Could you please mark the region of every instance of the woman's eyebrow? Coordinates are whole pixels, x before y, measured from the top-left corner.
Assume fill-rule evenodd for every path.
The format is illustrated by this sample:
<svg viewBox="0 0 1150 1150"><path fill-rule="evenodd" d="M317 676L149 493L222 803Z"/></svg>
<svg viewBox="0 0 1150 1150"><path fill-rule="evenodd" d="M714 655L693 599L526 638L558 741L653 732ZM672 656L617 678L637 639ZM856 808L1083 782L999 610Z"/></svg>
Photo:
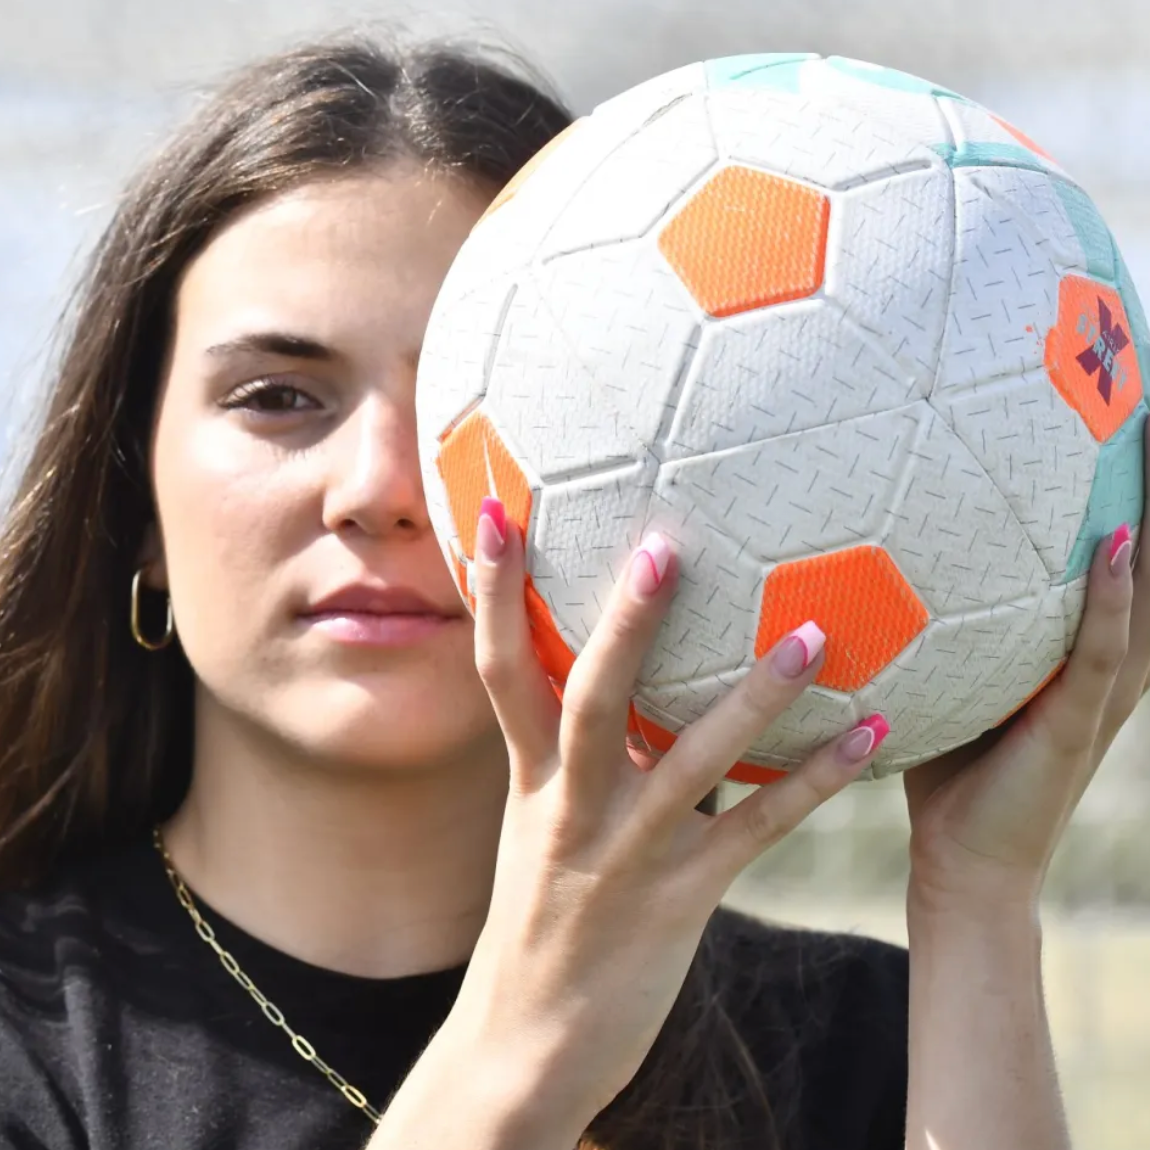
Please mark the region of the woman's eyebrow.
<svg viewBox="0 0 1150 1150"><path fill-rule="evenodd" d="M325 345L309 338L278 332L259 332L245 334L222 343L210 346L206 351L207 355L214 358L240 354L267 354L296 359L330 361L336 358L335 352Z"/></svg>

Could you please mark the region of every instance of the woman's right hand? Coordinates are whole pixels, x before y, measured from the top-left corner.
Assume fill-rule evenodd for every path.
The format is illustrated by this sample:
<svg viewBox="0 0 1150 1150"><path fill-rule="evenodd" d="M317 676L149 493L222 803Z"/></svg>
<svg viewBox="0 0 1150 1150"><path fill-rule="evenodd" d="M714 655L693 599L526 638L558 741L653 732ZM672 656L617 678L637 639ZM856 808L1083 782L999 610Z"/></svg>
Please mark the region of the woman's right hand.
<svg viewBox="0 0 1150 1150"><path fill-rule="evenodd" d="M511 780L489 912L456 1003L437 1043L453 1042L506 1073L522 1075L559 1146L568 1145L634 1076L670 1012L711 915L736 874L859 774L873 756L886 725L878 718L821 749L787 778L755 791L720 816L706 816L695 809L749 746L813 681L822 662L822 633L811 623L783 640L703 717L685 729L653 769L641 769L626 746L629 704L640 665L673 595L677 566L666 540L650 535L634 554L566 683L561 706L534 651L524 600L523 540L497 502L485 499L478 529L476 591L476 660L507 741Z"/></svg>

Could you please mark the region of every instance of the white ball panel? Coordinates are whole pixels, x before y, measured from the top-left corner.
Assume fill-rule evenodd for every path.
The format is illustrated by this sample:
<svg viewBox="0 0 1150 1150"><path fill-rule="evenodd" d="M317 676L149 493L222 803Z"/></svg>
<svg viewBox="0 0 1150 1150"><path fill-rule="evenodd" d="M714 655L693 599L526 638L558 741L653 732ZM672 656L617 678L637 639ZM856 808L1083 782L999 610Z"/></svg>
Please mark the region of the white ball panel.
<svg viewBox="0 0 1150 1150"><path fill-rule="evenodd" d="M1009 657L1000 659L994 671L973 688L978 691L969 707L952 707L935 724L924 731L917 759L968 743L987 730L1002 723L1021 706L1050 675L1064 658L1066 651L1061 602L1049 596L1041 604L1025 606L1019 609L1035 612L1029 626Z"/></svg>
<svg viewBox="0 0 1150 1150"><path fill-rule="evenodd" d="M807 300L760 309L706 326L676 409L668 438L661 446L664 458L673 459L734 447L906 405L926 396L931 380L927 377L912 378L847 316L827 300Z"/></svg>
<svg viewBox="0 0 1150 1150"><path fill-rule="evenodd" d="M833 739L849 730L861 717L849 696L814 686L805 692L740 756L740 760L767 767L788 768L799 765L811 754L812 746ZM675 734L687 723L700 718L745 677L750 668L748 664L721 674L656 688L645 686L635 696L636 709L644 716Z"/></svg>
<svg viewBox="0 0 1150 1150"><path fill-rule="evenodd" d="M968 171L967 179L1013 215L1028 232L1037 248L1046 252L1054 264L1064 271L1086 272L1088 265L1081 241L1052 180L1046 173L1008 167L990 167Z"/></svg>
<svg viewBox="0 0 1150 1150"><path fill-rule="evenodd" d="M727 671L753 655L763 580L761 566L740 555L736 542L686 505L662 500L657 479L646 526L662 533L674 544L680 566L673 607L660 628L642 666L640 678L650 687L692 680Z"/></svg>
<svg viewBox="0 0 1150 1150"><path fill-rule="evenodd" d="M694 97L675 104L609 155L582 185L544 240L539 255L543 260L590 246L640 237L661 220L671 205L688 191L719 159L702 97Z"/></svg>
<svg viewBox="0 0 1150 1150"><path fill-rule="evenodd" d="M881 711L893 728L880 754L875 773L880 777L905 764L968 742L999 721L1034 689L1061 657L1064 639L1061 606L1048 597L976 610L943 620L936 619L886 668L858 694L857 703L864 712Z"/></svg>
<svg viewBox="0 0 1150 1150"><path fill-rule="evenodd" d="M950 133L941 111L934 99L927 93L900 90L887 86L870 82L825 60L805 66L802 73L802 93L848 104L889 125L907 138L931 146L948 140ZM843 63L856 68L866 68L866 63L848 59Z"/></svg>
<svg viewBox="0 0 1150 1150"><path fill-rule="evenodd" d="M557 203L562 203L573 194L577 185L572 184L572 173L579 170L579 161L584 149L575 145L600 145L597 150L610 151L606 144L616 144L589 130L586 120L570 138L556 149L522 185L512 198L478 222L470 234L481 238L481 242L463 247L449 271L444 287L451 289L454 277L465 277L472 282L491 276L499 277L529 267L534 259L545 235L552 225Z"/></svg>
<svg viewBox="0 0 1150 1150"><path fill-rule="evenodd" d="M658 107L654 91L648 99L636 99L618 107L611 115L596 114L582 118L568 135L521 184L511 199L478 223L473 233L483 241L461 252L469 276L481 278L519 269L533 262L546 235L551 231L561 210L593 174L619 147L641 130L648 115Z"/></svg>
<svg viewBox="0 0 1150 1150"><path fill-rule="evenodd" d="M952 178L946 168L906 173L835 197L832 205L825 290L897 364L903 374L921 380L924 394L937 366L939 342L945 325L950 288L949 269L954 247Z"/></svg>
<svg viewBox="0 0 1150 1150"><path fill-rule="evenodd" d="M988 169L979 169L977 177L969 170L955 171L957 237L951 310L944 337L936 393L963 388L1008 374L1020 374L1043 366L1045 333L1057 320L1058 288L1061 275L1047 246L1036 244L1019 210L991 198L984 189Z"/></svg>
<svg viewBox="0 0 1150 1150"><path fill-rule="evenodd" d="M815 686L810 688L783 713L767 732L760 736L742 757L746 761L766 766L779 765L798 766L819 746L844 734L863 717L850 696Z"/></svg>
<svg viewBox="0 0 1150 1150"><path fill-rule="evenodd" d="M530 571L537 589L549 604L553 617L574 649L579 651L587 641L631 553L643 536L658 463L651 459L609 473L545 486L540 499Z"/></svg>
<svg viewBox="0 0 1150 1150"><path fill-rule="evenodd" d="M702 62L696 62L647 80L605 101L596 107L594 115L630 126L633 131L672 103L694 93L707 90L706 64Z"/></svg>
<svg viewBox="0 0 1150 1150"><path fill-rule="evenodd" d="M734 668L729 671L706 676L697 680L674 682L655 687L645 684L640 686L633 700L639 713L672 733L677 733L684 726L700 719L743 678L746 668Z"/></svg>
<svg viewBox="0 0 1150 1150"><path fill-rule="evenodd" d="M1021 149L1028 161L1058 174L1065 174L1061 166L1048 156L1043 156L1026 146L986 109L969 101L945 99L938 102L941 110L946 119L954 144L961 156L964 149L977 149L978 145L996 145Z"/></svg>
<svg viewBox="0 0 1150 1150"><path fill-rule="evenodd" d="M911 407L837 423L709 455L663 464L656 486L661 499L679 510L684 522L694 514L706 519L714 530L726 533L742 553L761 563L776 563L879 538L898 489L900 475L907 469L916 440L918 423L929 412L924 403Z"/></svg>
<svg viewBox="0 0 1150 1150"><path fill-rule="evenodd" d="M920 425L920 437L912 449L913 464L907 471L884 543L898 567L934 615L962 614L990 604L1011 602L1043 591L1048 583L1047 571L1005 499L965 445L954 434L940 416L928 407Z"/></svg>
<svg viewBox="0 0 1150 1150"><path fill-rule="evenodd" d="M1094 481L1099 452L1098 444L1077 413L1068 406L1043 371L979 385L954 397L942 392L932 403L992 479L1030 539L1053 580L1061 578L1080 531Z"/></svg>
<svg viewBox="0 0 1150 1150"><path fill-rule="evenodd" d="M501 278L470 285L469 290L458 295L439 295L433 312L419 363L417 402L419 436L422 450L433 451L436 439L485 395L505 319L516 291L516 282Z"/></svg>
<svg viewBox="0 0 1150 1150"><path fill-rule="evenodd" d="M524 459L545 481L605 470L644 456L644 445L624 418L604 404L601 386L553 317L536 284L529 280L520 285L509 309L491 371L488 389L488 404L499 416Z"/></svg>
<svg viewBox="0 0 1150 1150"><path fill-rule="evenodd" d="M934 719L924 708L937 707L942 688L934 649L937 644L938 622L932 621L925 630L913 638L903 650L865 686L854 695L854 702L862 714L882 713L891 725L891 731L881 751L881 760L889 760L918 746L923 731Z"/></svg>
<svg viewBox="0 0 1150 1150"><path fill-rule="evenodd" d="M926 143L919 141L899 127L868 119L862 112L833 102L762 91L743 92L734 89L714 92L708 96L713 129L723 158L804 180L828 189L846 188L898 172L921 168L945 168L945 161Z"/></svg>
<svg viewBox="0 0 1150 1150"><path fill-rule="evenodd" d="M560 258L537 270L537 280L546 306L562 335L569 356L578 360L593 382L592 398L597 409L586 423L570 426L569 434L587 440L596 437L596 450L605 457L616 451L606 445L631 441L646 444L658 442L673 413L672 402L697 348L702 314L684 285L660 254L653 240L643 240L589 250ZM629 454L636 459L643 451L635 448Z"/></svg>

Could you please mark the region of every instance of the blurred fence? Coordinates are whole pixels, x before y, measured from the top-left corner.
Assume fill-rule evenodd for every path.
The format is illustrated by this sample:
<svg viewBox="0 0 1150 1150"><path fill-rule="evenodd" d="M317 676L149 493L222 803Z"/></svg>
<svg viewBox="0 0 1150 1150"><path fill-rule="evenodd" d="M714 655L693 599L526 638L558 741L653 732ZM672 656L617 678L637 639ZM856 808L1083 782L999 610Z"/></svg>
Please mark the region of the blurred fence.
<svg viewBox="0 0 1150 1150"><path fill-rule="evenodd" d="M1145 296L1150 296L1150 80L1142 65L1150 52L1150 7L1142 0L1111 0L1103 11L1066 0L726 0L717 8L706 0L589 0L560 7L547 0L439 0L433 17L413 6L273 0L5 0L0 6L0 378L7 383L0 409L0 455L18 456L29 408L38 393L48 333L78 256L106 219L120 180L208 79L244 59L310 34L398 14L415 30L491 29L543 65L578 110L645 77L693 59L759 50L816 50L867 58L928 76L993 106L1055 153L1092 193L1111 223ZM1150 709L1144 707L1116 745L1067 832L1047 889L1047 978L1065 1088L1079 1145L1113 1150L1150 1148L1150 768ZM730 899L771 916L905 940L901 903L906 877L906 815L898 779L853 787L740 879Z"/></svg>

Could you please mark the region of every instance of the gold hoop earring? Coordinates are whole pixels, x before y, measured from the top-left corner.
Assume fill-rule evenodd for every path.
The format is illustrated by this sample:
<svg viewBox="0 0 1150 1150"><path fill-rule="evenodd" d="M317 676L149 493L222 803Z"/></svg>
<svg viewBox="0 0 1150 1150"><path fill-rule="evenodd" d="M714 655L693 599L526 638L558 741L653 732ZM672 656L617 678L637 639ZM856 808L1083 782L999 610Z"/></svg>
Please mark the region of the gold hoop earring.
<svg viewBox="0 0 1150 1150"><path fill-rule="evenodd" d="M143 632L140 623L140 588L143 572L142 568L136 572L133 578L131 592L131 606L130 623L132 636L137 644L146 650L153 652L161 650L170 645L175 635L174 620L170 596L166 596L166 622L164 634L159 641L150 640Z"/></svg>

